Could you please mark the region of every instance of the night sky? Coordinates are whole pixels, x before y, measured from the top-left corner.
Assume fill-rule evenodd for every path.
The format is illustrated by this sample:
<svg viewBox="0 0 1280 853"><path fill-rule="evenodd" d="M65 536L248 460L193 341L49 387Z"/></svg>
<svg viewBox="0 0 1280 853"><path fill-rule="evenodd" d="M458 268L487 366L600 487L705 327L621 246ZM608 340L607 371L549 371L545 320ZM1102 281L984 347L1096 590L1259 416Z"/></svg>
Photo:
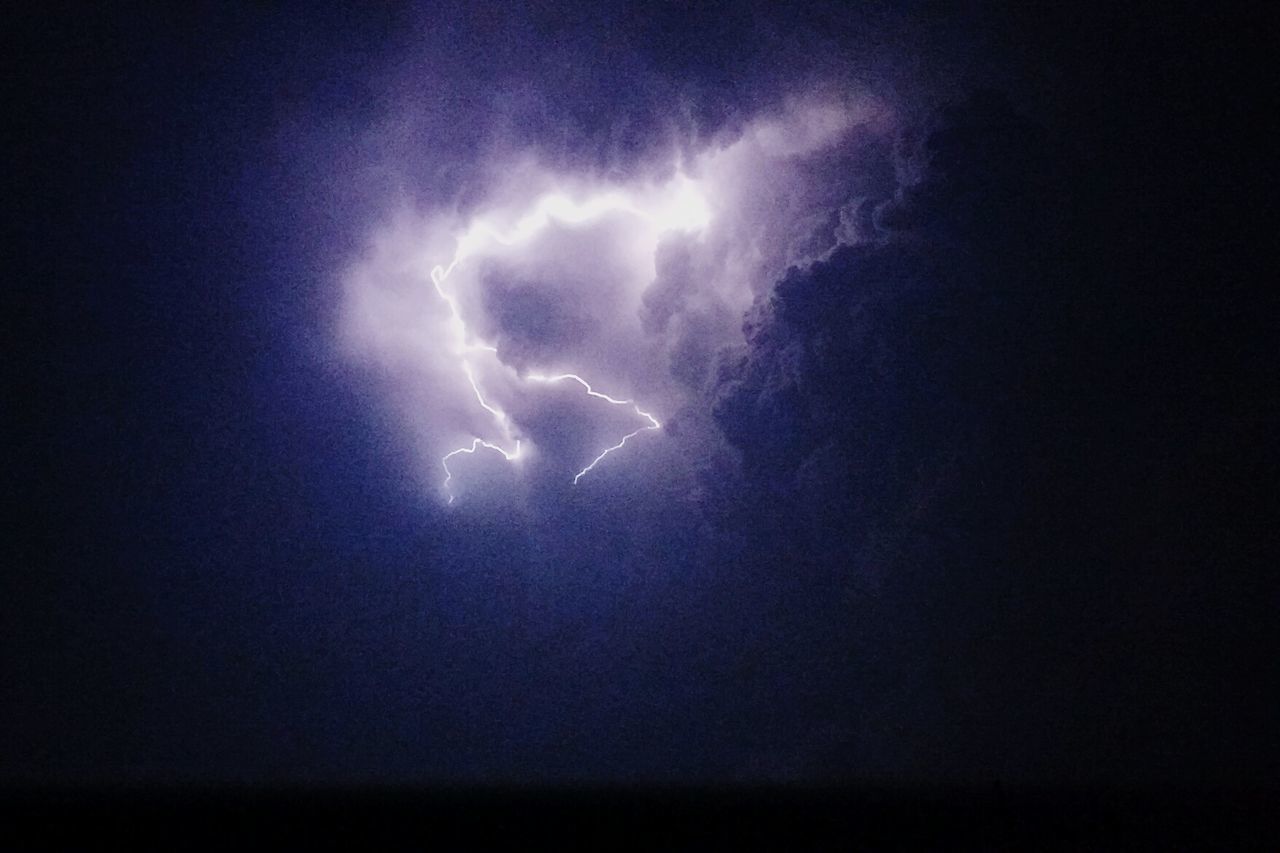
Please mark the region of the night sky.
<svg viewBox="0 0 1280 853"><path fill-rule="evenodd" d="M1250 296L1262 167L1240 133L1250 125L1246 51L1199 16L910 2L851 4L481 4L144 4L28 11L5 24L6 374L5 556L0 574L0 782L19 785L675 784L1257 786L1276 782L1273 502L1260 447L1274 442L1274 303ZM639 209L548 215L524 243L485 242L447 277L463 331L430 278L477 221L508 230L552 194L580 206L611 192ZM525 454L513 463L489 447L453 458L447 489L440 457L477 439L510 449L518 437ZM528 375L574 372L625 407ZM574 473L642 423L640 409L658 419L573 485ZM467 385L463 364L506 419L492 417Z"/></svg>

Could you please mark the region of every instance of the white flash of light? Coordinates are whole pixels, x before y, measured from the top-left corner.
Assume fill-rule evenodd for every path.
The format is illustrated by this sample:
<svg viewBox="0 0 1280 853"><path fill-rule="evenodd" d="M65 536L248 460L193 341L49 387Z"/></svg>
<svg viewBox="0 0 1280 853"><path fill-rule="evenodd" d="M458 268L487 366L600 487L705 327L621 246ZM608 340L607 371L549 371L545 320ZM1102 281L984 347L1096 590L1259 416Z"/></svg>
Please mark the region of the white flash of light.
<svg viewBox="0 0 1280 853"><path fill-rule="evenodd" d="M580 204L559 192L545 196L505 234L478 220L458 239L455 254L448 266L438 265L432 268L430 276L436 291L449 308L449 326L456 340L454 351L481 407L491 415L511 450L474 436L471 444L449 452L441 460L446 475L443 485L451 505L455 498L450 486L453 476L447 461L460 454L473 454L482 447L496 452L513 462L520 458L521 442L514 436L510 418L502 409L486 401L467 356L477 350L498 354L496 346L475 339L463 319L456 300L442 285L462 260L479 252L490 241L506 246L519 245L530 240L554 221L575 225L590 221L612 212L624 212L652 223L661 231L701 229L710 221L710 210L695 183L683 175L679 175L670 198L647 209L640 207L626 194L616 191L595 196ZM540 383L577 382L591 396L615 405L630 406L646 424L626 435L616 444L605 449L572 478L575 485L610 453L622 449L628 440L644 431L661 429L660 421L630 400L620 400L594 390L589 383L575 372L555 375L529 374L524 379Z"/></svg>

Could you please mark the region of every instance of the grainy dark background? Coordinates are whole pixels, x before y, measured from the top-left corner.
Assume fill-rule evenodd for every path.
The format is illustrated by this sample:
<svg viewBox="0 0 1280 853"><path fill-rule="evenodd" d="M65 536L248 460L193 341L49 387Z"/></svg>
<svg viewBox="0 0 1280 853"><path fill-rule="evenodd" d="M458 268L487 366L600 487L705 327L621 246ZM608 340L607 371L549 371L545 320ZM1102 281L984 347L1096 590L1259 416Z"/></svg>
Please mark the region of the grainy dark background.
<svg viewBox="0 0 1280 853"><path fill-rule="evenodd" d="M1222 803L1225 790L1273 791L1276 778L1272 480L1274 296L1259 297L1266 175L1253 139L1256 29L1176 5L1102 13L925 4L799 5L784 13L738 4L552 7L504 12L267 4L62 6L5 15L7 420L4 567L0 575L0 781L26 796L50 786L84 791L306 790L315 785L723 785L774 780L866 791L989 790L994 785L1094 792L1177 788L1181 802ZM702 544L674 514L638 542L608 527L616 506L567 512L553 559L524 532L424 511L369 391L317 367L311 355L328 273L357 247L360 198L325 186L385 105L378 85L404 56L432 65L465 118L436 142L447 164L468 149L495 87L526 78L554 105L516 129L570 164L602 155L641 158L668 93L692 103L707 126L730 126L830 60L900 103L916 124L895 156L922 158L928 179L880 210L877 228L914 238L853 247L783 281L749 316L750 348L715 401L715 419L742 454L746 487L708 500L707 512L735 544ZM804 386L782 384L779 364L805 352ZM421 191L449 183L456 162L422 171ZM812 461L833 435L840 449L828 468ZM617 85L639 67L651 89ZM554 562L559 580L527 580Z"/></svg>

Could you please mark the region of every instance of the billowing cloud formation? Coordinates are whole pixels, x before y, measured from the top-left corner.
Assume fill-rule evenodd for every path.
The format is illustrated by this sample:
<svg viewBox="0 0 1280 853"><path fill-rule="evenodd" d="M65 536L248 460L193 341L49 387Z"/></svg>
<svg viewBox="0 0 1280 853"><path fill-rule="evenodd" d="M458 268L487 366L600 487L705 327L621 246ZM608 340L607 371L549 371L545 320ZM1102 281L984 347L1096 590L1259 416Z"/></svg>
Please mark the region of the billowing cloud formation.
<svg viewBox="0 0 1280 853"><path fill-rule="evenodd" d="M673 149L671 161L627 182L552 171L529 156L483 167L488 174L502 174L468 210L403 210L374 233L369 249L347 274L342 333L352 355L375 366L419 451L423 484L449 502L484 483L491 499L511 500L529 479L576 483L604 464L675 464L691 476L707 441L716 441L702 391L718 351L742 343L741 317L787 268L808 263L859 235L840 211L849 198L886 195L892 187L890 110L870 97L798 99L745 125L735 136L690 155ZM654 455L658 440L673 445Z"/></svg>

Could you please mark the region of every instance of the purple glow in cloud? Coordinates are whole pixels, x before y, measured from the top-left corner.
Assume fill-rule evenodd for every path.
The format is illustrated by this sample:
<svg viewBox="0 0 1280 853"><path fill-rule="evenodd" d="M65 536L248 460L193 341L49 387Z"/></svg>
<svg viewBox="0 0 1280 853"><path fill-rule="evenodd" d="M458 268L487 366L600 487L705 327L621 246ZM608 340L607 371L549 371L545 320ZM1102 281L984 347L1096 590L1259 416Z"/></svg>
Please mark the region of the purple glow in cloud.
<svg viewBox="0 0 1280 853"><path fill-rule="evenodd" d="M581 429L607 437L598 447L578 443L580 458L545 459L574 486L641 435L664 426L655 412L678 413L698 404L699 387L687 378L707 371L710 352L741 342L741 316L789 265L814 260L813 237L831 217L830 199L804 173L805 157L843 145L854 127L887 128L886 115L875 103L794 103L780 115L751 123L734 142L673 164L665 179L618 184L548 173L527 162L509 164L505 183L489 192L478 216L404 214L376 232L370 252L349 272L344 316L347 338L362 358L374 357L392 384L409 427L435 466L434 488L453 504L472 458L484 450L521 469L549 447L548 422L560 438ZM574 385L611 411L630 413L632 427L580 424L597 416L580 411L575 419L545 415L559 403L536 390L547 385ZM674 254L683 260L678 270L665 261Z"/></svg>
<svg viewBox="0 0 1280 853"><path fill-rule="evenodd" d="M482 219L476 221L458 240L456 253L448 266L436 265L431 272L431 280L437 292L449 307L452 327L462 343L452 351L474 391L478 404L492 416L496 427L506 440L514 443L511 450L474 436L470 447L459 448L444 454L441 463L447 473L443 484L451 504L456 497L448 486L453 476L447 464L449 459L461 453L475 453L480 446L495 451L514 462L520 458L521 439L513 437L512 421L503 410L488 403L476 378L470 359L475 352L487 353L500 361L498 348L486 342L476 342L461 315L456 302L445 290L445 281L456 268L469 257L484 252L487 244L494 243L508 249L530 242L554 222L582 224L614 212L622 212L641 219L660 232L703 228L710 214L705 201L687 178L679 175L672 185L673 189L655 206L641 206L645 203L621 191L608 192L578 203L559 193L544 196L529 214L521 218L510 231L501 232ZM588 382L573 372L551 376L530 373L524 379L544 383L574 381L582 385L588 395L615 405L633 405L636 415L648 422L601 452L572 479L575 485L611 452L621 449L629 439L643 431L661 429L660 421L629 400L619 400L594 390Z"/></svg>

